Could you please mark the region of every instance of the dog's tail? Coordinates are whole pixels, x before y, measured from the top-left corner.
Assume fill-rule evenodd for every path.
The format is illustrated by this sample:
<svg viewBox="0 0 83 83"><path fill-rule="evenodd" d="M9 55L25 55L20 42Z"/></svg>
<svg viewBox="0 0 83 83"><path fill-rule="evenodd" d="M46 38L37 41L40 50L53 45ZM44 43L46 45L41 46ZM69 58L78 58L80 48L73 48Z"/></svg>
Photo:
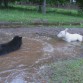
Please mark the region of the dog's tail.
<svg viewBox="0 0 83 83"><path fill-rule="evenodd" d="M83 40L83 35L82 37L82 42Z"/></svg>

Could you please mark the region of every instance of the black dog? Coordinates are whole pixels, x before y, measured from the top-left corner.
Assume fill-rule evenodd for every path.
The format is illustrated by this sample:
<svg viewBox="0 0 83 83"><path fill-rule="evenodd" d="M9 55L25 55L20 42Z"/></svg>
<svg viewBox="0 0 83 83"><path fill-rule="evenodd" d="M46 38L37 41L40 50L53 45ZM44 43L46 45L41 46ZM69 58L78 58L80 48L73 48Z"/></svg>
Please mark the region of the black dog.
<svg viewBox="0 0 83 83"><path fill-rule="evenodd" d="M21 47L22 43L22 37L16 36L10 41L10 42L2 44L0 44L0 55L3 55L17 50Z"/></svg>

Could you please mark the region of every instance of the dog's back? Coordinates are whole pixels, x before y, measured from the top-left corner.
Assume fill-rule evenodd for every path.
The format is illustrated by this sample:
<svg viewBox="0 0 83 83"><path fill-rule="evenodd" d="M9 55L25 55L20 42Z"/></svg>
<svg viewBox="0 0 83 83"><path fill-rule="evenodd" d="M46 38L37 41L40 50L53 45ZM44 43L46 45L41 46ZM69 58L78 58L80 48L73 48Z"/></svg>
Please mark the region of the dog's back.
<svg viewBox="0 0 83 83"><path fill-rule="evenodd" d="M23 37L15 36L10 42L2 44L0 44L0 55L3 55L11 52L17 50L21 47L22 42L22 38Z"/></svg>

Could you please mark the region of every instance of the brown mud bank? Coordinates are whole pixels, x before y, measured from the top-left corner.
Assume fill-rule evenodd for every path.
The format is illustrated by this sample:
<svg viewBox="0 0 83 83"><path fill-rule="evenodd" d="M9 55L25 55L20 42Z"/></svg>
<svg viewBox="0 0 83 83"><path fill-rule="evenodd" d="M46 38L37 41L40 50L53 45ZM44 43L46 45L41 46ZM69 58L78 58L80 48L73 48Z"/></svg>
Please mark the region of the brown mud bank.
<svg viewBox="0 0 83 83"><path fill-rule="evenodd" d="M48 27L40 27L36 26L38 27L21 28L1 28L0 31L0 43L8 42L9 41L16 35L22 36L23 38L23 43L21 49L19 49L19 50L3 56L0 56L0 83L49 83L49 76L45 76L43 72L46 72L45 66L46 67L47 64L50 64L57 61L72 59L83 57L82 55L83 53L83 43L77 43L79 42L72 43L68 43L58 39L56 35L60 32L59 31L63 30L65 28ZM83 29L81 28L71 28L70 27L69 32L74 33L78 33L83 34Z"/></svg>
<svg viewBox="0 0 83 83"><path fill-rule="evenodd" d="M0 22L0 28L12 28L10 27L15 28L19 27L20 29L20 27L29 26L27 25L32 26L41 26L39 25L46 26L81 26L81 24L83 24L82 22L51 22L53 23L42 20L34 20L33 22L29 22L25 23L21 22Z"/></svg>

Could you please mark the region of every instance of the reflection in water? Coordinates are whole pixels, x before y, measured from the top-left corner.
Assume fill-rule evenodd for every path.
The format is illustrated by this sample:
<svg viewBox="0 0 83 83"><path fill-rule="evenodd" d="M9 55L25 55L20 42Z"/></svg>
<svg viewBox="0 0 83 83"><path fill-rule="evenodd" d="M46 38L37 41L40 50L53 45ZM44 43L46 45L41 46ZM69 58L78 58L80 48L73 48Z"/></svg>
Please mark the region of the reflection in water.
<svg viewBox="0 0 83 83"><path fill-rule="evenodd" d="M49 78L47 77L49 76L42 76L41 73L41 69L42 71L45 67L44 65L48 63L50 63L54 61L67 59L74 58L80 55L82 52L81 43L67 43L63 41L56 40L50 37L36 35L34 34L22 32L22 31L18 33L18 29L14 29L14 31L11 29L7 29L9 30L1 30L0 33L0 43L9 41L15 34L21 35L23 38L23 44L20 50L13 52L4 56L0 56L0 83L48 83Z"/></svg>

